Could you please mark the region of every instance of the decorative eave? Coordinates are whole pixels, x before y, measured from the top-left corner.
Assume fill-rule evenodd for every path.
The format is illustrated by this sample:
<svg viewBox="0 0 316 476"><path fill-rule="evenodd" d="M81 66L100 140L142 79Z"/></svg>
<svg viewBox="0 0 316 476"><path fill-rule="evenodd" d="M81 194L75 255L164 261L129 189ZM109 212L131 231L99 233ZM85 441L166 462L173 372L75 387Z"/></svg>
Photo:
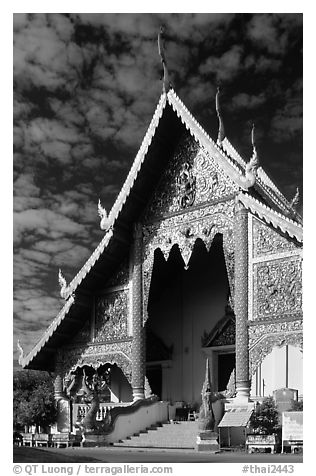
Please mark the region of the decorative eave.
<svg viewBox="0 0 316 476"><path fill-rule="evenodd" d="M115 222L129 195L143 163L147 152L153 138L167 102L166 101L166 95L162 93L158 104L150 124L127 177L119 194L108 216L108 230L101 242L77 274L69 284L63 294L66 300L76 289L102 254L104 250L108 245L113 235L113 229Z"/></svg>
<svg viewBox="0 0 316 476"><path fill-rule="evenodd" d="M150 124L140 147L131 168L126 180L110 212L109 217L109 222L113 225L128 197L142 165L144 161L146 154L151 143L163 113L163 111L167 103L166 98L166 94L162 93L158 104Z"/></svg>
<svg viewBox="0 0 316 476"><path fill-rule="evenodd" d="M97 247L80 270L69 284L64 291L63 296L66 300L74 293L77 287L82 281L89 272L96 262L100 257L105 249L108 245L113 235L113 228L111 227L107 233L106 233L101 241Z"/></svg>
<svg viewBox="0 0 316 476"><path fill-rule="evenodd" d="M174 91L175 90L171 89L166 93L162 93L154 114L125 182L107 218L108 230L98 246L83 266L64 291L63 297L67 299L76 289L100 257L112 238L114 225L121 211L129 196L146 156L149 147L154 136L167 103L169 104L182 122L202 148L209 152L214 159L218 164L237 185L244 189L243 179L246 162L241 157L226 138L221 143L226 145L226 150L216 143L205 131L202 127L192 115ZM268 178L261 166L258 170L258 175L263 177ZM266 194L271 196L267 187L260 187L265 189ZM274 184L268 179L269 187L272 183L274 189L278 190ZM288 211L288 207L283 206L284 211ZM276 197L270 197L275 203ZM284 217L285 220L293 221ZM285 201L287 200L282 196Z"/></svg>
<svg viewBox="0 0 316 476"><path fill-rule="evenodd" d="M75 300L74 296L70 296L63 307L59 313L46 330L41 338L35 346L28 355L20 360L19 362L23 368L26 368L47 343L53 334L67 315L69 311Z"/></svg>
<svg viewBox="0 0 316 476"><path fill-rule="evenodd" d="M233 146L226 136L225 137L221 144L223 149L227 155L232 157L242 168L244 170L245 170L246 164L245 160L243 159Z"/></svg>
<svg viewBox="0 0 316 476"><path fill-rule="evenodd" d="M286 213L294 213L298 219L299 223L301 222L300 218L301 218L298 214L293 208L290 203L285 197L274 183L260 165L257 171L257 175L256 184L261 191L273 202L282 210ZM241 166L243 171L245 170L246 164L245 160L243 159L230 142L226 136L221 144L226 154L230 156Z"/></svg>
<svg viewBox="0 0 316 476"><path fill-rule="evenodd" d="M298 242L303 243L303 229L301 225L293 220L288 218L280 213L272 209L251 196L247 194L241 192L236 198L241 201L245 207L260 218L264 220L267 224L271 224L275 228L280 230L284 233L288 234L291 238L295 238Z"/></svg>
<svg viewBox="0 0 316 476"><path fill-rule="evenodd" d="M162 93L154 114L141 145L135 158L126 180L108 216L108 231L96 249L67 287L63 292L63 297L66 299L73 293L100 257L104 250L108 245L113 235L113 230L115 222L128 198L140 170L144 161L149 147L154 136L167 103L171 106L174 111L198 143L211 154L218 163L237 184L242 187L242 172L228 156L224 155L221 149L204 130L188 110L176 94L172 88L168 93Z"/></svg>
<svg viewBox="0 0 316 476"><path fill-rule="evenodd" d="M167 95L169 103L180 119L189 131L190 133L200 145L203 148L210 153L212 157L227 174L230 177L243 189L243 181L242 183L243 172L228 155L224 154L220 146L216 144L214 140L208 135L202 127L192 115L173 90L170 90Z"/></svg>

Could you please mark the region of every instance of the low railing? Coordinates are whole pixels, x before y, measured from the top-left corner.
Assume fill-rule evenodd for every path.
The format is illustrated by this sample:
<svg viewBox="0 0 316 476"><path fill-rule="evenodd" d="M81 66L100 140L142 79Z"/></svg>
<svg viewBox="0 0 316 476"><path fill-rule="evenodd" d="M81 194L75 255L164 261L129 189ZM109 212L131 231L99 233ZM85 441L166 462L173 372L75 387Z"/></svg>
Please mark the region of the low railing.
<svg viewBox="0 0 316 476"><path fill-rule="evenodd" d="M132 404L132 402L109 402L105 403L100 403L100 407L97 413L96 418L97 421L103 421L106 417L107 413L111 411L113 408L120 407L124 407L128 406ZM73 423L81 422L86 415L89 409L89 405L82 403L77 404L73 404Z"/></svg>

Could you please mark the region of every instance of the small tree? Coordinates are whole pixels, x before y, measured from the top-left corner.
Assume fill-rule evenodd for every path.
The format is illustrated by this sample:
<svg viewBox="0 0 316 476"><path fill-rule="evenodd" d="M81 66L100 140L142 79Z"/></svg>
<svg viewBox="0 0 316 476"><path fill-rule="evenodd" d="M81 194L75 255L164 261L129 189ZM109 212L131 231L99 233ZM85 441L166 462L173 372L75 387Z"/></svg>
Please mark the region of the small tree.
<svg viewBox="0 0 316 476"><path fill-rule="evenodd" d="M294 400L292 403L292 405L290 411L303 411L303 400L297 401Z"/></svg>
<svg viewBox="0 0 316 476"><path fill-rule="evenodd" d="M56 421L57 411L54 399L53 386L52 380L48 375L41 372L19 371L14 374L13 391L14 403L14 429L20 430L27 426L35 425L36 427L40 426L45 428L50 424Z"/></svg>
<svg viewBox="0 0 316 476"><path fill-rule="evenodd" d="M253 432L260 434L269 434L278 433L280 429L279 418L277 408L275 402L272 397L266 397L261 404L258 404L254 412L251 417L250 422L250 426Z"/></svg>

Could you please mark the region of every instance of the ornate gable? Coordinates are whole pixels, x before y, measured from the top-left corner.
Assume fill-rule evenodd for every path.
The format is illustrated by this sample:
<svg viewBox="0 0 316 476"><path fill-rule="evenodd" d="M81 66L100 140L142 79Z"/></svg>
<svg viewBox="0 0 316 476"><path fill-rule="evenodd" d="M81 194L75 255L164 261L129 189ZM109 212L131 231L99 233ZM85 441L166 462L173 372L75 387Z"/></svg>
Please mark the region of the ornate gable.
<svg viewBox="0 0 316 476"><path fill-rule="evenodd" d="M210 153L200 146L196 140L186 131L181 138L176 148L173 156L168 166L163 173L162 177L149 203L144 216L144 221L150 221L173 213L184 212L193 206L197 206L220 199L224 197L228 197L237 192L238 188L231 178L226 175L215 160L211 157Z"/></svg>

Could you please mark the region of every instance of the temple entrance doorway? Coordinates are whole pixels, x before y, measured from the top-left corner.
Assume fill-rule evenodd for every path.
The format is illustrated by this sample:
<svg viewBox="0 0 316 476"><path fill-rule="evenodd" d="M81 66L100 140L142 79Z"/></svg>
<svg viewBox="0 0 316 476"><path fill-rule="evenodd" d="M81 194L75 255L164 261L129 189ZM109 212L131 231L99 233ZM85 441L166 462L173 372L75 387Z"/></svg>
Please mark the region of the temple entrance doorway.
<svg viewBox="0 0 316 476"><path fill-rule="evenodd" d="M146 348L147 376L161 393L160 398L174 402L182 401L191 406L201 405L201 390L205 375L205 364L206 356L203 350L204 344L203 338L208 335L225 314L225 310L229 293L229 287L223 250L222 235L217 234L214 239L211 248L207 250L202 240L197 239L186 271L178 245L172 246L167 262L159 248L155 252L154 261L148 305L148 319L146 325ZM162 364L159 370L152 365L158 362ZM231 365L225 361L220 362L226 367ZM160 388L160 374L161 376L161 391Z"/></svg>
<svg viewBox="0 0 316 476"><path fill-rule="evenodd" d="M162 399L162 369L161 364L158 364L154 365L149 365L146 370L146 374L152 393L156 395L161 399Z"/></svg>
<svg viewBox="0 0 316 476"><path fill-rule="evenodd" d="M235 353L219 353L218 356L218 363L217 367L218 377L218 391L225 391L226 388L229 381L230 376L235 367Z"/></svg>

